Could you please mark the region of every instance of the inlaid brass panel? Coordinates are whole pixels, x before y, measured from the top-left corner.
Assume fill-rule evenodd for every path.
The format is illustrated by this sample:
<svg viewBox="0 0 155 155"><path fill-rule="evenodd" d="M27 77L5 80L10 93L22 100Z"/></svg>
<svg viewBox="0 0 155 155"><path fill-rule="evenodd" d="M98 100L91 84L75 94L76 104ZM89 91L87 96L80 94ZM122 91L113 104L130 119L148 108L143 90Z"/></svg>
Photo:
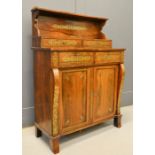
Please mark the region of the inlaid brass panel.
<svg viewBox="0 0 155 155"><path fill-rule="evenodd" d="M79 53L75 52L65 53L66 52L62 53L64 52L60 53L59 58L60 56L59 60L59 64L62 65L71 65L69 64L76 65L80 65L84 64L82 65L88 64L92 64L94 62L93 53L91 52L77 52Z"/></svg>
<svg viewBox="0 0 155 155"><path fill-rule="evenodd" d="M89 56L76 56L66 57L62 58L62 62L78 62L76 63L80 62L84 62L89 61L93 58L92 57L88 55Z"/></svg>
<svg viewBox="0 0 155 155"><path fill-rule="evenodd" d="M54 96L53 111L53 125L52 123L53 127L53 136L58 134L58 96L59 90L58 86L55 86L54 91Z"/></svg>
<svg viewBox="0 0 155 155"><path fill-rule="evenodd" d="M76 25L72 25L60 24L53 24L52 27L56 29L60 29L71 30L86 30L87 28L88 27Z"/></svg>

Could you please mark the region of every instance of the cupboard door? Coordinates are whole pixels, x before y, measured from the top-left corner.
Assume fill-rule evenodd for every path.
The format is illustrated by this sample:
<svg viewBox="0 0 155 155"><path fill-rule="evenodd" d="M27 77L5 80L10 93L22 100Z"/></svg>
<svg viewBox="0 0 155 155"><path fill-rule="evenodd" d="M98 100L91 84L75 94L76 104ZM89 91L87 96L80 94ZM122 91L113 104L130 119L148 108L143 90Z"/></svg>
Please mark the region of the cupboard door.
<svg viewBox="0 0 155 155"><path fill-rule="evenodd" d="M74 69L72 70L68 69L70 70L65 70L61 71L61 89L62 87L61 94L61 103L62 119L61 117L62 123L61 121L62 127L62 132L66 132L72 130L77 129L83 126L88 123L88 119L89 113L88 115L89 109L88 101L89 99L89 93L88 95L89 87L89 78L90 70L88 69Z"/></svg>
<svg viewBox="0 0 155 155"><path fill-rule="evenodd" d="M94 97L93 114L93 121L96 122L105 119L114 115L115 113L116 106L117 86L118 73L118 69L117 65L113 65L111 66L95 67L94 72Z"/></svg>

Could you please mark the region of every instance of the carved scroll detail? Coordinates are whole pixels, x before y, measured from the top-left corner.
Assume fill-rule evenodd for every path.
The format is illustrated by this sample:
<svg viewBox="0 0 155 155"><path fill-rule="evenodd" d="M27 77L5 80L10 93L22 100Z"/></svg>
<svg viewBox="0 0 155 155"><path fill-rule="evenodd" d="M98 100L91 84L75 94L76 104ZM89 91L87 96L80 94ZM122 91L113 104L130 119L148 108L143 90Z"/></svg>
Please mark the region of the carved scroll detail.
<svg viewBox="0 0 155 155"><path fill-rule="evenodd" d="M52 122L53 130L52 129L53 136L56 136L59 132L59 120L58 116L59 112L58 113L59 107L59 73L58 69L53 69L54 77L54 94L53 109L53 118Z"/></svg>
<svg viewBox="0 0 155 155"><path fill-rule="evenodd" d="M34 27L36 30L38 36L40 36L40 32L38 24L38 19L35 19L34 22Z"/></svg>
<svg viewBox="0 0 155 155"><path fill-rule="evenodd" d="M117 109L116 114L120 114L120 99L121 95L124 82L125 69L124 64L120 64L119 78L118 92L118 101L117 99L118 104L117 105Z"/></svg>

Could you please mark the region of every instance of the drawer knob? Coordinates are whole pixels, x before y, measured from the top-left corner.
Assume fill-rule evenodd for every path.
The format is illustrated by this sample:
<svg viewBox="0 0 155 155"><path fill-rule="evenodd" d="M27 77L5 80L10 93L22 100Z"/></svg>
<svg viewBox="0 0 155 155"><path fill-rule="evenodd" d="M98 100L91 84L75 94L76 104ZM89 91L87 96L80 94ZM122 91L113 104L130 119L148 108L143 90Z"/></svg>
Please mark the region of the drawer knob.
<svg viewBox="0 0 155 155"><path fill-rule="evenodd" d="M80 118L81 121L83 122L85 119L83 115L81 115Z"/></svg>
<svg viewBox="0 0 155 155"><path fill-rule="evenodd" d="M112 112L112 108L109 108L108 111L111 112Z"/></svg>
<svg viewBox="0 0 155 155"><path fill-rule="evenodd" d="M71 120L66 120L65 123L65 125L69 125L70 121Z"/></svg>

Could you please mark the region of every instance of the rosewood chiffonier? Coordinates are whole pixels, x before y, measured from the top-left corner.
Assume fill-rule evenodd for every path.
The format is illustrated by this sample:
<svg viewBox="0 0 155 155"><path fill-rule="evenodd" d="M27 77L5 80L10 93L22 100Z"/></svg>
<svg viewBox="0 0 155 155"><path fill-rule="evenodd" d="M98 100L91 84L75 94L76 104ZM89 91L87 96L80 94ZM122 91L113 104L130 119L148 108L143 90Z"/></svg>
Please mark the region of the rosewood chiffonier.
<svg viewBox="0 0 155 155"><path fill-rule="evenodd" d="M41 137L42 133L46 134L49 138L50 145L54 153L59 153L59 138L63 136L98 124L106 121L110 119L114 119L114 126L121 127L120 98L124 75L124 49L118 49L112 48L112 41L108 39L102 31L102 29L108 18L103 18L87 16L63 12L58 12L36 7L32 9L32 46L34 57L34 89L35 111L35 118L36 136Z"/></svg>

